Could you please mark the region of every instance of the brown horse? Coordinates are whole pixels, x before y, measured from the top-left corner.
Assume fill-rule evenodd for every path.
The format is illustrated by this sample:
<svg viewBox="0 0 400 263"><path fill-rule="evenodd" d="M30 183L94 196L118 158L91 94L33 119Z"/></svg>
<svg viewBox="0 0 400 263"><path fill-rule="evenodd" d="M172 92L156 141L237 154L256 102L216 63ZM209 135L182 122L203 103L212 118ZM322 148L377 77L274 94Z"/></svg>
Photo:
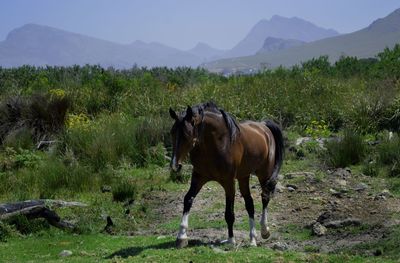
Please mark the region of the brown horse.
<svg viewBox="0 0 400 263"><path fill-rule="evenodd" d="M184 204L183 215L176 243L177 247L185 247L188 243L187 237L188 215L194 199L204 184L210 181L216 181L224 188L226 197L225 219L228 226L228 243L235 244L234 234L233 236L234 213L235 179L239 181L239 188L245 202L245 206L249 216L250 234L250 244L256 247L256 233L254 219L254 206L249 186L249 180L250 174L255 173L259 180L262 190L261 194L263 207L261 222L261 234L263 238L268 238L270 234L267 224L267 207L276 184L278 173L282 164L284 147L282 133L279 127L271 121L260 122L246 121L238 124L231 115L220 109L213 103L205 103L192 107L188 106L186 112L178 114L170 108L170 115L175 121L171 131L173 147L173 153L170 166L173 171L177 172L181 169L183 160L189 152L193 168L190 188L184 198Z"/></svg>

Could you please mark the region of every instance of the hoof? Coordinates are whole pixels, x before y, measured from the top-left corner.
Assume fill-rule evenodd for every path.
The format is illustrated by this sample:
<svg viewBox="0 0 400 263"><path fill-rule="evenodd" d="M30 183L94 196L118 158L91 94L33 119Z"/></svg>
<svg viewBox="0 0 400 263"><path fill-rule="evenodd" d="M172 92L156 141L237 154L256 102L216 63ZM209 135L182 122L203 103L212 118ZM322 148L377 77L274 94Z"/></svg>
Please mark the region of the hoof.
<svg viewBox="0 0 400 263"><path fill-rule="evenodd" d="M229 238L226 240L221 241L222 246L223 245L227 245L225 244L229 245L233 245L233 247L236 243L235 239L233 238Z"/></svg>
<svg viewBox="0 0 400 263"><path fill-rule="evenodd" d="M268 231L266 232L261 234L262 238L264 239L268 239L270 236L270 232Z"/></svg>
<svg viewBox="0 0 400 263"><path fill-rule="evenodd" d="M263 226L261 230L261 235L263 239L268 239L270 236L270 232L268 227L264 228Z"/></svg>
<svg viewBox="0 0 400 263"><path fill-rule="evenodd" d="M255 239L252 239L250 242L250 246L253 247L257 247L257 243Z"/></svg>
<svg viewBox="0 0 400 263"><path fill-rule="evenodd" d="M188 246L188 241L187 237L186 239L181 239L177 238L176 241L176 248L181 249L179 248L183 248L187 246Z"/></svg>

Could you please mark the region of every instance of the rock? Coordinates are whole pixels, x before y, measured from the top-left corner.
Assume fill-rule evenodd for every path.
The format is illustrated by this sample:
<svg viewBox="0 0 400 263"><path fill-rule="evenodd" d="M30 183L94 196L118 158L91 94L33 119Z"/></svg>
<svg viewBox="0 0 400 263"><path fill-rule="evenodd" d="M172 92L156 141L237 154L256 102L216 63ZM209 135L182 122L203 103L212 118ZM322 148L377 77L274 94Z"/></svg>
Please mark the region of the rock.
<svg viewBox="0 0 400 263"><path fill-rule="evenodd" d="M285 176L286 179L291 179L303 176L309 178L313 178L315 177L315 173L309 172L303 171L305 172L298 172L286 173Z"/></svg>
<svg viewBox="0 0 400 263"><path fill-rule="evenodd" d="M346 168L348 167L344 168L339 168L334 171L333 171L332 175L342 178L346 178L351 176L351 172L350 168Z"/></svg>
<svg viewBox="0 0 400 263"><path fill-rule="evenodd" d="M295 144L296 146L300 146L300 145L305 143L308 142L312 141L313 139L310 137L301 137L297 139Z"/></svg>
<svg viewBox="0 0 400 263"><path fill-rule="evenodd" d="M317 222L312 225L312 234L318 236L322 236L326 235L327 232L327 228L320 223L318 222Z"/></svg>
<svg viewBox="0 0 400 263"><path fill-rule="evenodd" d="M216 253L219 253L224 254L228 252L226 251L225 251L220 248L213 246L211 246L213 251Z"/></svg>
<svg viewBox="0 0 400 263"><path fill-rule="evenodd" d="M287 244L282 242L277 242L272 244L272 249L281 251L285 251L289 249L287 248L289 248Z"/></svg>
<svg viewBox="0 0 400 263"><path fill-rule="evenodd" d="M321 223L323 226L326 222L331 221L335 218L335 215L330 211L326 211L324 212L320 215L319 216L316 221L317 222Z"/></svg>
<svg viewBox="0 0 400 263"><path fill-rule="evenodd" d="M378 194L374 197L374 200L385 200L390 197L394 197L393 196L390 192L389 190L385 189L380 193Z"/></svg>
<svg viewBox="0 0 400 263"><path fill-rule="evenodd" d="M282 174L278 174L277 179L279 181L285 180L284 179L284 175Z"/></svg>
<svg viewBox="0 0 400 263"><path fill-rule="evenodd" d="M73 254L72 251L68 250L64 250L58 254L60 255L58 256L63 257L67 257L72 255Z"/></svg>
<svg viewBox="0 0 400 263"><path fill-rule="evenodd" d="M339 228L349 226L357 226L361 225L361 221L359 219L351 218L347 218L343 220L328 221L323 224L326 228Z"/></svg>
<svg viewBox="0 0 400 263"><path fill-rule="evenodd" d="M279 193L282 193L284 190L284 186L279 182L278 181L275 187L275 191Z"/></svg>
<svg viewBox="0 0 400 263"><path fill-rule="evenodd" d="M379 195L380 195L384 196L388 198L389 197L393 197L393 196L388 189L384 189Z"/></svg>
<svg viewBox="0 0 400 263"><path fill-rule="evenodd" d="M321 149L325 149L325 145L324 147L325 143L329 140L326 138L317 138L316 141L317 141L319 146Z"/></svg>
<svg viewBox="0 0 400 263"><path fill-rule="evenodd" d="M343 197L343 193L341 192L336 191L336 190L331 188L330 190L329 188L329 192L334 196L338 198L342 198Z"/></svg>
<svg viewBox="0 0 400 263"><path fill-rule="evenodd" d="M334 182L340 186L346 186L347 185L347 181L343 179L337 179L339 180L334 180L336 181Z"/></svg>
<svg viewBox="0 0 400 263"><path fill-rule="evenodd" d="M368 188L367 184L363 183L360 183L358 184L352 189L358 192L360 192L366 190Z"/></svg>

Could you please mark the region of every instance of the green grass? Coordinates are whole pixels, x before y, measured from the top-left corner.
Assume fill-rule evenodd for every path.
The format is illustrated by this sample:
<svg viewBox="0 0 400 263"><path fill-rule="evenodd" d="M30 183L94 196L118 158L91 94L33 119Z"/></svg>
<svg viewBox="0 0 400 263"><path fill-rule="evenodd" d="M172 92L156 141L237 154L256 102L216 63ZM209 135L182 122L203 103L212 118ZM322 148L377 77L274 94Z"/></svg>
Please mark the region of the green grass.
<svg viewBox="0 0 400 263"><path fill-rule="evenodd" d="M371 242L359 244L350 249L349 252L354 254L360 252L358 251L363 251L368 250L374 252L380 250L385 257L399 260L400 256L400 251L399 247L400 241L400 226L398 225L393 227L389 230L387 234L378 241Z"/></svg>
<svg viewBox="0 0 400 263"><path fill-rule="evenodd" d="M277 230L282 233L283 233L283 236L288 239L292 239L300 241L303 241L313 239L313 237L310 229L305 228L298 225L293 224L289 224L287 225L282 227Z"/></svg>
<svg viewBox="0 0 400 263"><path fill-rule="evenodd" d="M166 236L136 236L132 237L120 236L109 236L100 234L88 235L69 235L58 231L54 231L50 234L41 236L30 236L23 239L11 239L4 243L0 243L0 262L98 262L100 261L111 262L187 262L191 261L196 262L311 262L377 262L377 260L356 256L343 255L309 254L288 251L284 252L273 251L267 248L261 247L254 248L246 247L234 248L228 249L224 247L215 250L206 244L195 240L189 242L189 247L184 249L179 250L175 249L175 237ZM63 258L58 255L62 250L70 250L73 254L68 257Z"/></svg>

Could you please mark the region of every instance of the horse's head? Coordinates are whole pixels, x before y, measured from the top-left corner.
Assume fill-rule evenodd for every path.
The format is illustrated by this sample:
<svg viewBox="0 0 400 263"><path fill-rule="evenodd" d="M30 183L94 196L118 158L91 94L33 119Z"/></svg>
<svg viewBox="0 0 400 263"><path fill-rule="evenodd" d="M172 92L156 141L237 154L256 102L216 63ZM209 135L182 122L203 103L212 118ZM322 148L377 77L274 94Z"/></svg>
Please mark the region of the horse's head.
<svg viewBox="0 0 400 263"><path fill-rule="evenodd" d="M200 122L201 124L201 118L198 113L193 111L192 107L188 106L186 112L184 112L179 115L173 110L170 107L169 111L171 118L175 120L171 130L172 143L173 147L173 153L170 165L171 169L175 172L179 172L182 167L182 162L188 154L193 148L196 143L198 135L198 131L197 127Z"/></svg>

